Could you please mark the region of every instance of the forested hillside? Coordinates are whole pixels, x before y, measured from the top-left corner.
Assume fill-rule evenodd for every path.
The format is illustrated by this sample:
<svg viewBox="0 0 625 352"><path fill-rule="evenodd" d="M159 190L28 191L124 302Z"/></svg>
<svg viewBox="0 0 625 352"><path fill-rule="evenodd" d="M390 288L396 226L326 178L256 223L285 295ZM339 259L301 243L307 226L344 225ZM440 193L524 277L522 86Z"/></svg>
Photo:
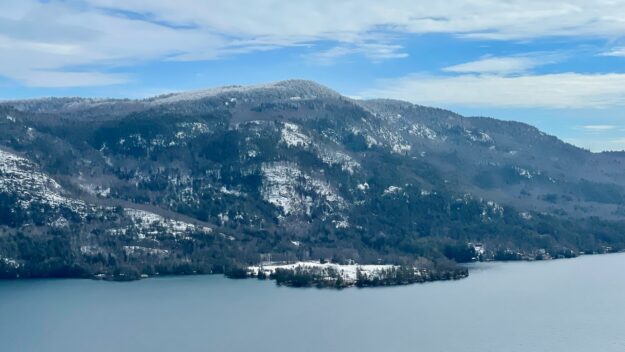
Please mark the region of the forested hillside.
<svg viewBox="0 0 625 352"><path fill-rule="evenodd" d="M625 249L625 155L620 153L589 153L523 124L478 117L464 117L449 111L390 100L352 100L313 82L292 80L252 87L236 86L136 100L60 98L4 102L0 104L0 276L9 277L69 276L132 279L144 274L229 273L235 276L241 268L264 261L327 260L338 262L408 264L423 268L453 268L455 263L483 259L542 259Z"/></svg>

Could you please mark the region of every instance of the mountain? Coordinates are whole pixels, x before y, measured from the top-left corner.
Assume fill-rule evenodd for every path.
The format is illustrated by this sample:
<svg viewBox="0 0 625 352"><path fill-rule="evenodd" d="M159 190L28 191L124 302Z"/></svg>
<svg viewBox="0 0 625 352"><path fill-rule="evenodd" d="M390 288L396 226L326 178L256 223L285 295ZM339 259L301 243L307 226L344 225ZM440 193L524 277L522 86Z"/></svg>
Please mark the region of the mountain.
<svg viewBox="0 0 625 352"><path fill-rule="evenodd" d="M264 261L327 260L338 262L409 264L434 270L477 259L537 259L625 249L625 153L593 153L568 144L525 124L480 117L465 117L452 112L393 100L354 100L311 81L291 80L256 86L236 86L164 95L142 100L116 99L51 98L0 102L0 275L5 277L92 276L121 279L156 274L225 272L235 276L240 268Z"/></svg>

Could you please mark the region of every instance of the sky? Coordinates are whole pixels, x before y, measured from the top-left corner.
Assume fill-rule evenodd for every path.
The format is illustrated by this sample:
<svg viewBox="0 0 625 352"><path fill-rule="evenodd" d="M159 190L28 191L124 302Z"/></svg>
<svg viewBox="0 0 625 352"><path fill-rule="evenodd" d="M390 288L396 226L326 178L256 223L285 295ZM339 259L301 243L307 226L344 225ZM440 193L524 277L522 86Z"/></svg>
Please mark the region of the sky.
<svg viewBox="0 0 625 352"><path fill-rule="evenodd" d="M363 98L383 97L405 100L418 104L446 108L468 116L486 116L529 123L572 144L594 151L625 150L625 0L539 0L465 0L443 1L420 0L352 1L330 0L175 0L0 0L0 100L55 96L142 98L170 92L237 84L257 84L293 78L312 79L350 97Z"/></svg>

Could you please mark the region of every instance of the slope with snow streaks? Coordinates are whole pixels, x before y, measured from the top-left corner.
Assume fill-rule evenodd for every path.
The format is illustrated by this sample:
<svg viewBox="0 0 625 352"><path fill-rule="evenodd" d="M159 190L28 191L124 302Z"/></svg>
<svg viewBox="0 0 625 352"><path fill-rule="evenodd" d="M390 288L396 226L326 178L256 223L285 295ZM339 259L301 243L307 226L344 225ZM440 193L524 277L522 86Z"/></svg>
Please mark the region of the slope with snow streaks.
<svg viewBox="0 0 625 352"><path fill-rule="evenodd" d="M436 132L426 126L422 124L416 123L415 123L411 125L409 129L409 133L413 135L421 138L425 138L430 140L434 140L439 137L438 136Z"/></svg>
<svg viewBox="0 0 625 352"><path fill-rule="evenodd" d="M0 149L0 193L9 194L17 199L16 205L25 211L35 205L47 207L54 210L58 210L64 208L69 210L84 217L86 215L87 205L81 201L68 198L64 196L62 187L54 180L38 170L35 164L24 158Z"/></svg>
<svg viewBox="0 0 625 352"><path fill-rule="evenodd" d="M319 158L326 164L330 166L339 165L342 171L345 171L350 174L354 174L355 171L361 168L361 166L359 162L355 160L349 155L343 152L338 151L328 148L317 146L316 151Z"/></svg>
<svg viewBox="0 0 625 352"><path fill-rule="evenodd" d="M137 237L141 239L146 238L153 238L160 235L172 236L176 238L187 238L190 233L200 232L204 234L209 234L213 231L210 227L199 226L181 221L166 218L157 214L142 210L126 208L123 212L133 221L133 226L137 231Z"/></svg>
<svg viewBox="0 0 625 352"><path fill-rule="evenodd" d="M284 144L288 147L308 147L311 143L311 139L306 134L302 133L298 125L291 123L284 123L283 127L281 130L281 137L280 142Z"/></svg>
<svg viewBox="0 0 625 352"><path fill-rule="evenodd" d="M314 206L322 203L330 208L340 209L345 207L345 202L341 196L336 193L328 183L304 173L295 163L287 162L264 163L262 167L263 181L261 191L264 200L269 203L280 209L283 215L305 215L310 216Z"/></svg>

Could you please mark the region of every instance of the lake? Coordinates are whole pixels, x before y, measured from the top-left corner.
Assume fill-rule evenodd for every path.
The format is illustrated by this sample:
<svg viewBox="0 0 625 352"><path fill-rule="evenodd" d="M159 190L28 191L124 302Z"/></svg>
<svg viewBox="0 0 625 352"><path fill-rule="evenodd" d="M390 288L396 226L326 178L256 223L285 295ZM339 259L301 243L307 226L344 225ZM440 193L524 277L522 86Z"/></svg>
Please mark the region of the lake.
<svg viewBox="0 0 625 352"><path fill-rule="evenodd" d="M543 262L499 263L482 263L471 266L470 278L451 282L438 282L399 287L332 290L277 287L273 281L232 280L217 276L156 278L133 282L105 282L86 280L48 280L0 281L0 351L63 351L134 351L414 351L551 351L625 351L625 253Z"/></svg>

